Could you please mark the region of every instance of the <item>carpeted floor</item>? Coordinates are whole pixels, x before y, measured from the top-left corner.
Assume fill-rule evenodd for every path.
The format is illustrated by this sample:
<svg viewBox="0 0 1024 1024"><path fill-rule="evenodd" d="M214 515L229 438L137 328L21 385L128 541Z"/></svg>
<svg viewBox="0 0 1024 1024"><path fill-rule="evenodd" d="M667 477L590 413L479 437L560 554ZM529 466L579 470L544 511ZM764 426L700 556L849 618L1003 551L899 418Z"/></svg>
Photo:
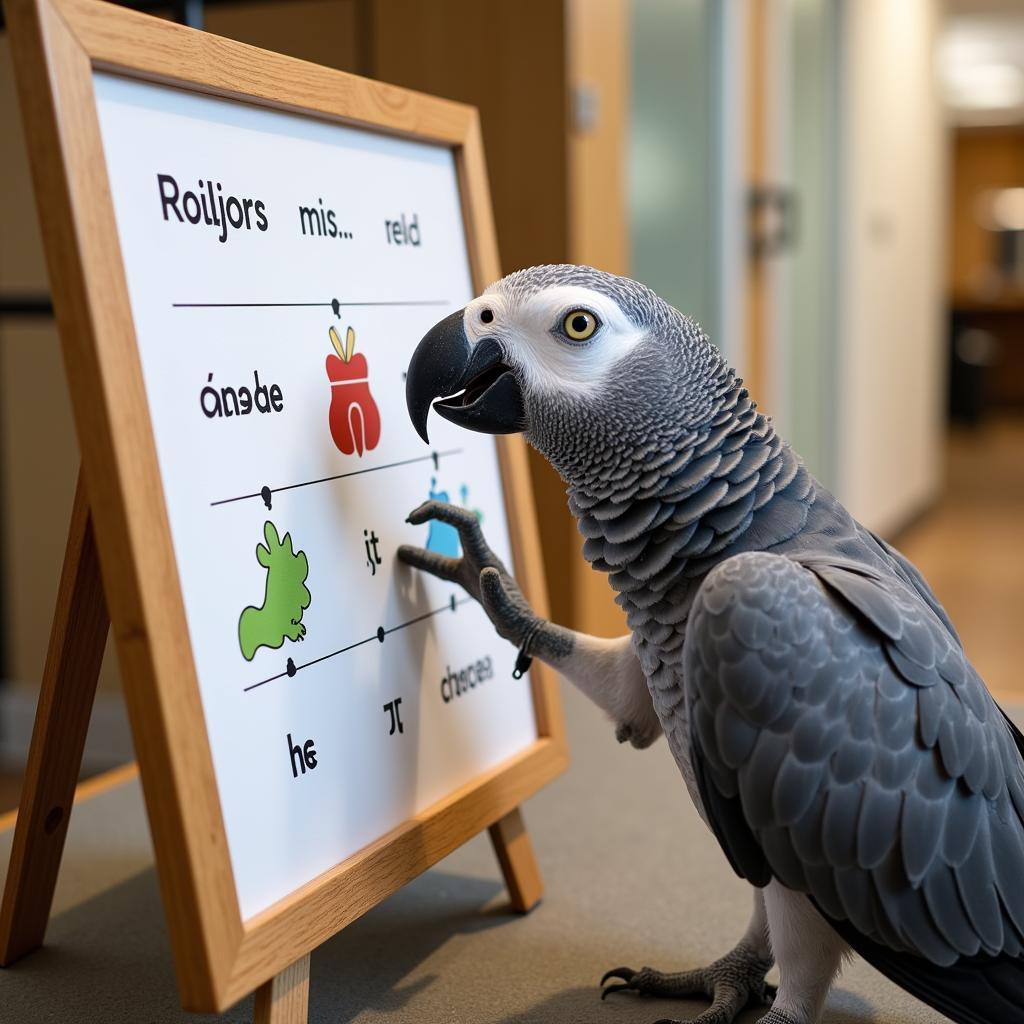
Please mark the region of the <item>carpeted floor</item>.
<svg viewBox="0 0 1024 1024"><path fill-rule="evenodd" d="M506 913L498 869L486 837L480 836L319 949L313 956L310 1020L319 1024L396 1022L482 1024L649 1024L665 1016L690 1019L707 1005L619 996L600 1002L597 983L605 968L621 964L681 968L703 964L729 949L746 925L750 899L748 888L735 878L691 806L663 740L646 753L618 746L597 709L566 688L565 700L573 762L569 772L524 808L547 885L546 900L524 919ZM47 948L0 974L0 1019L11 1024L42 1024L57 1021L138 1024L207 1020L179 1010L139 786L133 782L83 803L74 815ZM935 1024L942 1020L857 960L844 973L827 1006L826 1024ZM249 999L221 1018L233 1022L252 1020ZM11 836L0 833L0 870L5 871ZM747 1011L742 1024L756 1021L757 1012Z"/></svg>

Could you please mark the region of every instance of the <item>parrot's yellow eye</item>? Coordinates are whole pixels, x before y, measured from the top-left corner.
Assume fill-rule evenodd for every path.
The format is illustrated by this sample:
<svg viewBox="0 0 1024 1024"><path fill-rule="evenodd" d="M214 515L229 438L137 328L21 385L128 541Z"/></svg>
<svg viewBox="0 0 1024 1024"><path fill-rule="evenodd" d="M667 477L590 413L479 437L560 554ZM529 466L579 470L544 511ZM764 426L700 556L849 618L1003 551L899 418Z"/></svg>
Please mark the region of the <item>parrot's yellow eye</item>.
<svg viewBox="0 0 1024 1024"><path fill-rule="evenodd" d="M572 341L585 341L592 337L599 325L596 317L591 312L584 310L575 310L567 315L563 322L563 327L566 334Z"/></svg>

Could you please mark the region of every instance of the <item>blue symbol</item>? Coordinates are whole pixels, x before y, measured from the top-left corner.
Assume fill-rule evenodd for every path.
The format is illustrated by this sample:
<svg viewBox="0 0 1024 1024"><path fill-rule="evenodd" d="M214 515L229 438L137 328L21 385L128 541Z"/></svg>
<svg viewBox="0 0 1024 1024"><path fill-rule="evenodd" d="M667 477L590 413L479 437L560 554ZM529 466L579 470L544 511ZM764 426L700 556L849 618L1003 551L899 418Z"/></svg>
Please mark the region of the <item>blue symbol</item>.
<svg viewBox="0 0 1024 1024"><path fill-rule="evenodd" d="M429 530L426 545L427 550L453 558L460 557L460 545L457 530L449 524L434 520L429 523ZM429 495L429 499L449 503L449 495L447 491L436 491L437 478L432 478Z"/></svg>
<svg viewBox="0 0 1024 1024"><path fill-rule="evenodd" d="M463 507L471 510L477 518L478 522L483 523L484 519L482 511L478 508L474 508L470 509L469 502L469 495L470 491L468 485L463 483L460 488L460 493L461 503Z"/></svg>

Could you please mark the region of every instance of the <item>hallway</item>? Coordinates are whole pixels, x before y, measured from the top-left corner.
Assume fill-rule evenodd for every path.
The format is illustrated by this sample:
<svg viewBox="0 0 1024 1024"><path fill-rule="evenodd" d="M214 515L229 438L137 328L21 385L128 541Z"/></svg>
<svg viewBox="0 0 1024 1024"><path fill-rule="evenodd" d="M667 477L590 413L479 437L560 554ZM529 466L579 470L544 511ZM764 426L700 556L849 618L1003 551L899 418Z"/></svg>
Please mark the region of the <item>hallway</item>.
<svg viewBox="0 0 1024 1024"><path fill-rule="evenodd" d="M919 567L947 610L959 632L968 656L998 700L1008 703L1024 701L1024 477L1024 417L994 416L979 429L954 428L947 443L946 489L940 501L893 541L897 547Z"/></svg>

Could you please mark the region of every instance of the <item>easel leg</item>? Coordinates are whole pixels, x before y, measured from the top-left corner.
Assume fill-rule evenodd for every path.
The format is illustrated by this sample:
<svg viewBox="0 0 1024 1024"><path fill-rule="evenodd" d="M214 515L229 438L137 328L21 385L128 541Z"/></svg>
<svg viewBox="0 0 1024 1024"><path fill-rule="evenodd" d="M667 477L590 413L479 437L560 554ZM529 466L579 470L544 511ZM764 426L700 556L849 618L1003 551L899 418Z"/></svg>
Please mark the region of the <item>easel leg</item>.
<svg viewBox="0 0 1024 1024"><path fill-rule="evenodd" d="M255 993L254 1024L307 1024L310 956L307 954L263 985Z"/></svg>
<svg viewBox="0 0 1024 1024"><path fill-rule="evenodd" d="M537 905L543 894L543 884L529 837L520 810L518 807L489 828L489 832L510 896L512 908L524 914Z"/></svg>
<svg viewBox="0 0 1024 1024"><path fill-rule="evenodd" d="M10 864L0 912L0 965L6 966L42 944L50 912L109 625L89 507L80 474L75 499L15 832Z"/></svg>

